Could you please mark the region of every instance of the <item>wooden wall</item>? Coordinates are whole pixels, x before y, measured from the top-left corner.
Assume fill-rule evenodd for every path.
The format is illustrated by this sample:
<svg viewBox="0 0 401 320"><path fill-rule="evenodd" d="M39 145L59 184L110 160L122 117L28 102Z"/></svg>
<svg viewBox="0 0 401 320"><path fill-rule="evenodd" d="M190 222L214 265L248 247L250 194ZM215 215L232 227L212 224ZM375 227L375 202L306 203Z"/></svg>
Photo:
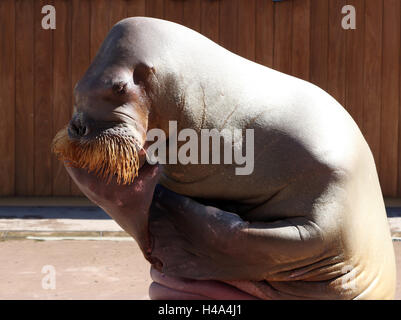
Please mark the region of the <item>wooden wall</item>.
<svg viewBox="0 0 401 320"><path fill-rule="evenodd" d="M329 92L344 105L360 126L374 154L384 194L388 196L401 196L401 137L399 128L400 116L400 23L401 9L399 0L286 0L279 2L267 0L24 0L0 0L0 196L23 196L76 195L80 194L61 166L49 152L49 146L53 136L70 118L72 107L72 88L87 68L111 26L122 18L130 16L151 16L178 22L198 31L232 51L265 65L313 82ZM57 29L52 31L41 29L41 7L46 4L55 5ZM347 4L355 5L357 13L357 30L343 30L341 8Z"/></svg>

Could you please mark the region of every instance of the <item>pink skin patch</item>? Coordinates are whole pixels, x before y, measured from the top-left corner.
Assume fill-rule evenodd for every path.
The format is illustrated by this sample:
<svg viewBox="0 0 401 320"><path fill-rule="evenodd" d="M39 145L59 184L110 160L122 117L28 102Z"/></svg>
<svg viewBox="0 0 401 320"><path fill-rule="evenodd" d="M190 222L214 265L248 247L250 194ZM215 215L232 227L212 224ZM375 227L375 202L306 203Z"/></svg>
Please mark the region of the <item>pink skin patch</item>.
<svg viewBox="0 0 401 320"><path fill-rule="evenodd" d="M152 267L150 272L153 282L149 289L149 295L152 300L207 300L211 299L216 300L257 300L258 298L241 291L234 287L218 281L206 280L202 281L171 277L165 275Z"/></svg>

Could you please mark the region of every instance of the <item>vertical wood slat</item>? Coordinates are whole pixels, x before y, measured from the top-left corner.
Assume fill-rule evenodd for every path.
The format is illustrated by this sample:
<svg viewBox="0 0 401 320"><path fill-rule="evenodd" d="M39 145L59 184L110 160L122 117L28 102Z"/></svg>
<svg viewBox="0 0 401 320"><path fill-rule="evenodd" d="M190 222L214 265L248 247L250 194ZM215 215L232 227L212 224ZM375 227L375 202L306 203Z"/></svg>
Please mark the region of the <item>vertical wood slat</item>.
<svg viewBox="0 0 401 320"><path fill-rule="evenodd" d="M328 91L340 104L345 105L345 78L346 72L345 63L346 59L345 54L345 36L346 32L342 27L341 21L343 17L341 13L342 7L346 4L345 0L329 0L329 38L328 61Z"/></svg>
<svg viewBox="0 0 401 320"><path fill-rule="evenodd" d="M234 0L230 1L219 1L219 44L232 52L237 53L238 47L238 0Z"/></svg>
<svg viewBox="0 0 401 320"><path fill-rule="evenodd" d="M255 55L256 43L255 45L256 38L255 34L256 34L255 28L256 6L255 0L239 0L238 7L238 49L237 53L243 57L250 60L255 60Z"/></svg>
<svg viewBox="0 0 401 320"><path fill-rule="evenodd" d="M293 1L286 1L282 2L274 2L274 19L275 23L274 28L274 56L273 67L277 70L289 74L291 73L292 63L291 59L292 57L292 15Z"/></svg>
<svg viewBox="0 0 401 320"><path fill-rule="evenodd" d="M41 24L43 16L41 12L42 7L46 5L54 5L53 1L38 0L33 2L35 3L34 28L35 37L34 48L35 61L34 66L34 134L35 143L34 146L34 193L38 196L49 196L52 192L52 156L50 153L50 147L53 136L53 45L53 30L49 29L43 29Z"/></svg>
<svg viewBox="0 0 401 320"><path fill-rule="evenodd" d="M16 70L15 80L16 88L15 132L15 184L15 189L16 195L28 196L34 194L34 0L18 0L15 2L16 18L16 50L15 54Z"/></svg>
<svg viewBox="0 0 401 320"><path fill-rule="evenodd" d="M54 5L56 9L57 17L57 26L53 33L53 50L54 54L53 67L53 90L54 94L53 117L53 135L66 125L71 117L72 96L71 81L71 2L67 0L54 0ZM53 183L52 194L59 196L65 196L70 195L70 179L62 163L52 154L52 161L53 175L52 179Z"/></svg>
<svg viewBox="0 0 401 320"><path fill-rule="evenodd" d="M146 0L146 16L151 17L162 19L164 18L164 0Z"/></svg>
<svg viewBox="0 0 401 320"><path fill-rule="evenodd" d="M181 24L183 24L183 20L184 6L183 1L169 0L165 0L164 3L164 19L170 21Z"/></svg>
<svg viewBox="0 0 401 320"><path fill-rule="evenodd" d="M273 45L274 41L274 18L273 1L256 0L256 9L255 25L256 23L255 32L256 32L255 59L256 62L264 65L269 67L273 67L273 59L274 49Z"/></svg>
<svg viewBox="0 0 401 320"><path fill-rule="evenodd" d="M1 113L0 120L0 175L1 179L0 184L0 195L13 195L15 191L15 129L15 35L16 31L15 18L15 6L14 1L8 0L0 2L0 20L2 24L0 31L0 109Z"/></svg>
<svg viewBox="0 0 401 320"><path fill-rule="evenodd" d="M376 0L374 1L365 1L365 35L364 58L364 90L363 88L364 101L363 133L373 153L378 171L380 176L380 154L381 102L381 90L382 54L382 34L383 0Z"/></svg>
<svg viewBox="0 0 401 320"><path fill-rule="evenodd" d="M199 32L201 31L201 1L199 0L194 0L190 1L184 1L183 4L183 25L187 26L187 27Z"/></svg>
<svg viewBox="0 0 401 320"><path fill-rule="evenodd" d="M90 37L91 5L90 0L72 0L71 19L72 23L71 30L71 54L72 58L71 75L71 94L73 94L73 90L76 84L84 74L90 63L90 53L91 55L90 43L91 35ZM72 180L70 178L71 190L71 195L77 196L83 194ZM70 112L72 116L72 109L70 106ZM73 101L70 102L73 106Z"/></svg>
<svg viewBox="0 0 401 320"><path fill-rule="evenodd" d="M293 15L292 38L292 75L305 80L309 80L310 74L309 58L310 56L310 0L298 0L293 3Z"/></svg>
<svg viewBox="0 0 401 320"><path fill-rule="evenodd" d="M329 26L329 0L311 1L311 32L310 66L310 81L325 90L327 90L328 70L328 42L329 36L328 32Z"/></svg>
<svg viewBox="0 0 401 320"><path fill-rule="evenodd" d="M107 0L98 0L94 1L90 1L91 8L90 15L90 52L91 62L94 58L105 38L109 30L110 23L109 18L110 7L112 4L112 2Z"/></svg>
<svg viewBox="0 0 401 320"><path fill-rule="evenodd" d="M361 129L363 127L363 94L360 94L363 92L364 72L364 49L365 11L365 0L351 0L346 2L356 8L356 29L354 30L350 29L346 31L345 30L346 36L346 101L345 106L347 110Z"/></svg>
<svg viewBox="0 0 401 320"><path fill-rule="evenodd" d="M145 16L146 14L146 0L128 0L127 5L127 17L141 16Z"/></svg>
<svg viewBox="0 0 401 320"><path fill-rule="evenodd" d="M219 44L219 1L201 0L201 33L213 41Z"/></svg>
<svg viewBox="0 0 401 320"><path fill-rule="evenodd" d="M112 5L111 3L109 14L110 14L109 19L109 29L111 29L113 25L120 21L128 16L127 11L127 6L132 4L133 1L123 0L113 0Z"/></svg>
<svg viewBox="0 0 401 320"><path fill-rule="evenodd" d="M397 196L398 168L398 120L399 116L400 62L400 47L401 35L400 30L401 26L400 22L401 8L399 0L384 0L383 21L383 34L382 59L383 63L382 70L382 105L381 112L380 161L380 179L382 188L382 192L389 196Z"/></svg>
<svg viewBox="0 0 401 320"><path fill-rule="evenodd" d="M397 197L401 197L401 146L401 124L401 96L399 96L399 100L398 119L398 137L397 154L398 158L397 173L397 191L396 195ZM399 86L398 91L399 89L399 95L401 95L401 78L399 81ZM401 76L401 61L399 66L400 70L400 78Z"/></svg>

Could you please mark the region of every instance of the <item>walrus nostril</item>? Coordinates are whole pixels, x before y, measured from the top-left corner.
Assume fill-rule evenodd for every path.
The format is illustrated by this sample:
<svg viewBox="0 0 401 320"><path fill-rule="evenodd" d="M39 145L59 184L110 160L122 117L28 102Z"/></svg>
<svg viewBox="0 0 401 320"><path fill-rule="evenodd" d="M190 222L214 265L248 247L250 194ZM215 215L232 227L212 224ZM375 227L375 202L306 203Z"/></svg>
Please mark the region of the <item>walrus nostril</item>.
<svg viewBox="0 0 401 320"><path fill-rule="evenodd" d="M70 138L74 139L78 139L85 136L89 134L89 130L88 126L83 123L78 117L76 117L70 121L68 128L68 134Z"/></svg>
<svg viewBox="0 0 401 320"><path fill-rule="evenodd" d="M117 83L112 86L112 89L115 94L122 95L126 93L127 91L127 83L121 82Z"/></svg>

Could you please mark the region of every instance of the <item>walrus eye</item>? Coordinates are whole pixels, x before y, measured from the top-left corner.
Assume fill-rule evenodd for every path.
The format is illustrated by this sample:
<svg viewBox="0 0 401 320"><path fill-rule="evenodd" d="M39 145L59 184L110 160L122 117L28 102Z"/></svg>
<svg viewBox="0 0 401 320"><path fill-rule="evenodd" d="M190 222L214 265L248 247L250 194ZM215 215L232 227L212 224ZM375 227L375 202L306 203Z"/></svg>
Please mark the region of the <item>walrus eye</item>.
<svg viewBox="0 0 401 320"><path fill-rule="evenodd" d="M153 67L150 67L143 63L139 63L139 64L135 66L133 77L134 82L136 85L141 84L147 87L150 74L155 71Z"/></svg>
<svg viewBox="0 0 401 320"><path fill-rule="evenodd" d="M126 88L127 84L123 82L118 83L114 84L112 88L113 92L119 95L125 94L126 92Z"/></svg>

